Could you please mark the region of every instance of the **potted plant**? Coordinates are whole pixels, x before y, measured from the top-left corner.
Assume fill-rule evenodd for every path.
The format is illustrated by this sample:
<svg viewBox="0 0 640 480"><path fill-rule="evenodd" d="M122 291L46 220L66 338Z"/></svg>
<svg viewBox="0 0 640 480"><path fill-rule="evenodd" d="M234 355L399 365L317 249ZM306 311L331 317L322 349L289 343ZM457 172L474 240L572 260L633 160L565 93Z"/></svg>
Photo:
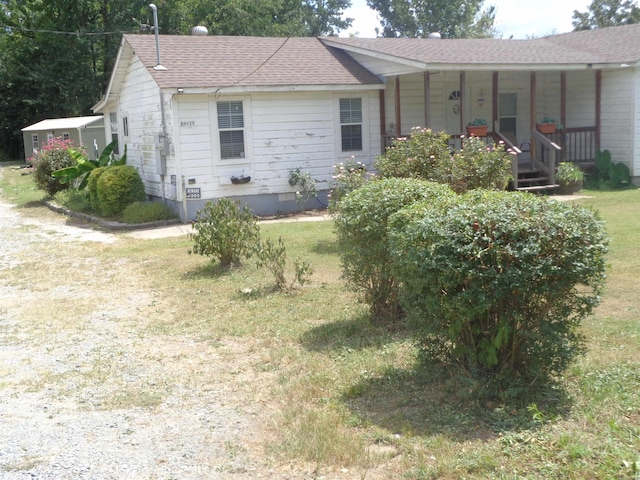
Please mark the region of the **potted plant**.
<svg viewBox="0 0 640 480"><path fill-rule="evenodd" d="M480 137L486 136L488 128L486 120L481 118L477 118L467 124L466 129L468 134Z"/></svg>
<svg viewBox="0 0 640 480"><path fill-rule="evenodd" d="M536 127L539 132L545 134L550 134L555 133L557 127L557 123L555 119L547 116L545 116L540 123L536 123Z"/></svg>
<svg viewBox="0 0 640 480"><path fill-rule="evenodd" d="M582 189L585 173L576 165L570 162L560 162L557 168L556 179L559 185L558 194L569 195L577 192Z"/></svg>

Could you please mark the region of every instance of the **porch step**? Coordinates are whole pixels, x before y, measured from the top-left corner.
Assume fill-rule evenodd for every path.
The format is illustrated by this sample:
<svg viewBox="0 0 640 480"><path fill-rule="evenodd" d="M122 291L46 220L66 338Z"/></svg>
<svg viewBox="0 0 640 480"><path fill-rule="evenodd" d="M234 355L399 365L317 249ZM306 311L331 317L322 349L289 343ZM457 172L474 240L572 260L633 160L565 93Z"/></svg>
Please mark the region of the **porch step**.
<svg viewBox="0 0 640 480"><path fill-rule="evenodd" d="M546 184L544 185L535 185L531 186L519 187L515 190L522 191L541 191L555 189L559 187L559 185L557 184Z"/></svg>

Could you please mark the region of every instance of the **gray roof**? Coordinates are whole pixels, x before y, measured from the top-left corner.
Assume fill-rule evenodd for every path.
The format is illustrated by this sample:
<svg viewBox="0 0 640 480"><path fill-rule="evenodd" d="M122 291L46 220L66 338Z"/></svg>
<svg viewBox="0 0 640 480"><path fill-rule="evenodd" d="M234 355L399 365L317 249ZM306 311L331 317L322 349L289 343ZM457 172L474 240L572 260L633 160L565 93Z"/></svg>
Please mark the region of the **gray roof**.
<svg viewBox="0 0 640 480"><path fill-rule="evenodd" d="M158 63L154 35L125 35L124 40L147 67L161 88L181 87L186 88L236 86L347 85L351 86L381 84L378 78L355 61L344 51L325 46L320 39L311 37L281 38L263 37L215 36L181 36L163 35L159 37L161 64L168 70L159 71L152 69Z"/></svg>
<svg viewBox="0 0 640 480"><path fill-rule="evenodd" d="M640 58L640 24L613 27L555 35L533 39L448 39L382 38L324 38L326 44L366 54L388 56L433 66L440 64L521 66L530 68L541 65L567 65L636 63Z"/></svg>

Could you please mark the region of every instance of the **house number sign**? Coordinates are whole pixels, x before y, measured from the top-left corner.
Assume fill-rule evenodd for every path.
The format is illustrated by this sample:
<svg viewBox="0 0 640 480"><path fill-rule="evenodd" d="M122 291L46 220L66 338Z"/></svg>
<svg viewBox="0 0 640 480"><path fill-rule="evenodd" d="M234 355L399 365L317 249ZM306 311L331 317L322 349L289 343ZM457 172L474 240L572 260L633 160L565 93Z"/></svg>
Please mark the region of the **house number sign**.
<svg viewBox="0 0 640 480"><path fill-rule="evenodd" d="M186 188L186 198L189 199L197 199L201 198L201 189L199 188Z"/></svg>

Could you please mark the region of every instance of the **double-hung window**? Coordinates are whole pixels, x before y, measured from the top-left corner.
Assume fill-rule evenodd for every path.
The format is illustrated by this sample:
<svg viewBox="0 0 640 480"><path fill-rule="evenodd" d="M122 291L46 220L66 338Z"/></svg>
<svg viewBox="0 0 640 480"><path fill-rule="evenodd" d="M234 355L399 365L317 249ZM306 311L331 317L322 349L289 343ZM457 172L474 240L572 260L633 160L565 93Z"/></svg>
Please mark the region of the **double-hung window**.
<svg viewBox="0 0 640 480"><path fill-rule="evenodd" d="M342 152L359 151L363 150L363 123L362 98L340 98L339 103Z"/></svg>
<svg viewBox="0 0 640 480"><path fill-rule="evenodd" d="M35 155L40 148L40 145L39 138L38 134L32 134L32 146L33 152Z"/></svg>
<svg viewBox="0 0 640 480"><path fill-rule="evenodd" d="M119 155L119 150L118 127L118 118L116 112L110 112L109 118L110 120L111 140L115 143L113 151L116 155Z"/></svg>
<svg viewBox="0 0 640 480"><path fill-rule="evenodd" d="M217 101L217 112L221 159L244 158L245 156L244 122L243 101Z"/></svg>

